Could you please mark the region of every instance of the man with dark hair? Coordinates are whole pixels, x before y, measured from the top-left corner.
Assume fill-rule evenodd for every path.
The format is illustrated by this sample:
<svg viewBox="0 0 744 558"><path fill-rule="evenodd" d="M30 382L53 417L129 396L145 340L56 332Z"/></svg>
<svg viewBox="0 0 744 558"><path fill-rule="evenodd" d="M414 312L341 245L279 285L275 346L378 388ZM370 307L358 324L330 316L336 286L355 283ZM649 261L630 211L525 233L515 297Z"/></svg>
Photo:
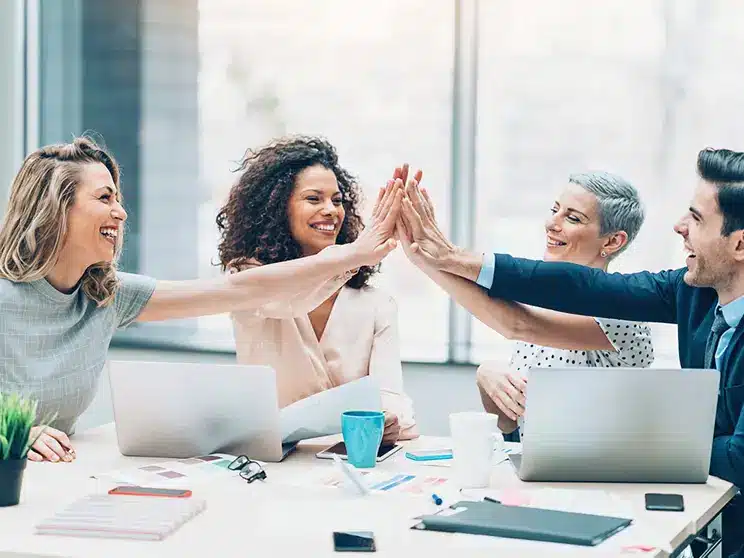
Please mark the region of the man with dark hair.
<svg viewBox="0 0 744 558"><path fill-rule="evenodd" d="M721 375L709 473L744 489L744 291L744 154L724 149L705 149L699 153L697 164L699 179L690 207L673 228L682 238L687 255L685 268L652 273L647 271L629 274L608 273L598 269L564 262L545 262L514 258L505 254L473 254L452 245L436 226L431 206L414 181L408 186L399 231L410 259L425 271L448 274L447 291L466 308L471 307L478 296L483 297L486 288L489 296L568 313L626 320L677 323L679 360L683 368L717 368ZM723 513L723 556L744 556L744 504L740 492Z"/></svg>

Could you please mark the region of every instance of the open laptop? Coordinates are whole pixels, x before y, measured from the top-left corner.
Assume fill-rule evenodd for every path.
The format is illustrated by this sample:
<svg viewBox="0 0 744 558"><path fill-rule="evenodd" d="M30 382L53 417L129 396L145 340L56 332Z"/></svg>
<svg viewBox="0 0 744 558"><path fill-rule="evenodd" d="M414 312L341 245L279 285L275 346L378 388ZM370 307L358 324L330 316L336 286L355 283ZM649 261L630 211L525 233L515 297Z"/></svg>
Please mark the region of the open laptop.
<svg viewBox="0 0 744 558"><path fill-rule="evenodd" d="M219 452L248 455L252 458L269 462L279 462L295 448L297 444L282 444L275 372L271 367L258 366L169 362L109 361L108 365L112 400L119 448L122 455L171 458L183 458Z"/></svg>
<svg viewBox="0 0 744 558"><path fill-rule="evenodd" d="M688 369L604 368L532 368L529 372L522 453L510 457L520 479L527 481L674 483L705 483L708 477L719 384L719 372L715 370Z"/></svg>

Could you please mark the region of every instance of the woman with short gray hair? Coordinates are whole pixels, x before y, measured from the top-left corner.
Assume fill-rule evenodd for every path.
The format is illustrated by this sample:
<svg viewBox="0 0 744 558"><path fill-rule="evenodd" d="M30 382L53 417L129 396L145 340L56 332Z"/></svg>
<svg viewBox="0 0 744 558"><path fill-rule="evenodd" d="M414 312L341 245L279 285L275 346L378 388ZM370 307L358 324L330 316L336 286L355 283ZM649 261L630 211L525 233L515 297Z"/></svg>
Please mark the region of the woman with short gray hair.
<svg viewBox="0 0 744 558"><path fill-rule="evenodd" d="M605 367L649 367L655 357L648 324L564 314L525 306L515 303L491 299L494 304L487 305L486 318L477 316L493 329L516 342L508 364L489 362L479 366L477 382L484 406L488 411L499 415L499 425L503 433L515 433L509 439L518 440L517 426L524 430L522 419L529 368L535 367L567 367L582 366ZM606 172L589 172L570 176L567 185L553 205L545 225L546 237L544 260L564 261L607 270L609 263L627 248L637 235L644 220L644 210L637 190L623 178Z"/></svg>
<svg viewBox="0 0 744 558"><path fill-rule="evenodd" d="M499 415L499 425L503 433L512 433L521 427L529 369L535 367L591 366L596 367L649 367L654 358L650 329L647 324L572 315L526 306L515 302L491 298L485 288L493 279L494 257L484 257L479 276L475 282L443 271L431 265L420 248L411 243L412 226L438 231L432 204L425 190L420 189L416 178L407 181L408 168L405 164L394 172L407 184L401 219L398 224L398 235L408 258L441 287L457 302L487 326L516 343L509 363L484 363L478 370L477 380L485 410ZM545 224L546 240L544 259L564 261L606 270L610 261L624 250L637 235L644 219L644 211L637 189L620 177L603 171L572 175L562 192L552 205L551 213Z"/></svg>

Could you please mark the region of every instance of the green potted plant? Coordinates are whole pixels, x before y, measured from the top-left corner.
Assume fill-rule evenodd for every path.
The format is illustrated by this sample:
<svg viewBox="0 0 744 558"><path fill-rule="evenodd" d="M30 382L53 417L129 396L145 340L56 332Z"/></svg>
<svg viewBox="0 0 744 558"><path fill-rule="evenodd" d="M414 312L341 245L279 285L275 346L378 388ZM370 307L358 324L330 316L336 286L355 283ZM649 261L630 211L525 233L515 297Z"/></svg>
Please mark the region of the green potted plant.
<svg viewBox="0 0 744 558"><path fill-rule="evenodd" d="M14 394L0 394L0 507L16 505L19 503L23 474L26 466L28 450L36 440L31 438L31 432L36 417L37 403Z"/></svg>

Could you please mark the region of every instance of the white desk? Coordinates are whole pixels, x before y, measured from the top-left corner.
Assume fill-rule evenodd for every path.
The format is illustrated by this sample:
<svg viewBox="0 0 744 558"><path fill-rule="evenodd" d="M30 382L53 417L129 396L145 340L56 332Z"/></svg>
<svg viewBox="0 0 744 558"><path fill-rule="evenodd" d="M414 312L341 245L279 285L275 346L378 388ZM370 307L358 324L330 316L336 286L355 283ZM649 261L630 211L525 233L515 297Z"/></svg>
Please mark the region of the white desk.
<svg viewBox="0 0 744 558"><path fill-rule="evenodd" d="M29 463L25 476L20 506L0 508L0 550L72 557L130 557L195 556L205 552L238 558L257 551L270 552L276 556L334 556L331 533L335 530L369 530L375 533L378 555L393 556L461 555L516 556L618 556L623 546L650 543L658 548L642 556L666 556L715 517L736 492L731 484L711 476L706 485L597 485L562 483L521 483L507 461L495 466L491 488L520 487L532 490L545 486L557 488L595 488L614 493L632 504L634 524L596 547L583 547L478 536L411 530L412 518L437 509L427 497L378 493L367 497L354 496L341 489L321 487L293 487L287 481L316 467L333 467L332 462L315 458L314 454L330 440L306 442L282 464L267 464L268 481L248 484L236 477L194 487L194 495L207 500L207 510L164 541L155 542L78 538L34 535L34 525L81 496L110 488L90 475L162 460L130 458L119 455L113 424L77 434L73 440L78 456L74 463ZM645 511L643 494L654 491L683 493L686 509L683 513ZM377 466L389 470L448 477L450 468L421 465L405 458L404 450ZM424 438L406 443L406 448L446 447L447 439Z"/></svg>

